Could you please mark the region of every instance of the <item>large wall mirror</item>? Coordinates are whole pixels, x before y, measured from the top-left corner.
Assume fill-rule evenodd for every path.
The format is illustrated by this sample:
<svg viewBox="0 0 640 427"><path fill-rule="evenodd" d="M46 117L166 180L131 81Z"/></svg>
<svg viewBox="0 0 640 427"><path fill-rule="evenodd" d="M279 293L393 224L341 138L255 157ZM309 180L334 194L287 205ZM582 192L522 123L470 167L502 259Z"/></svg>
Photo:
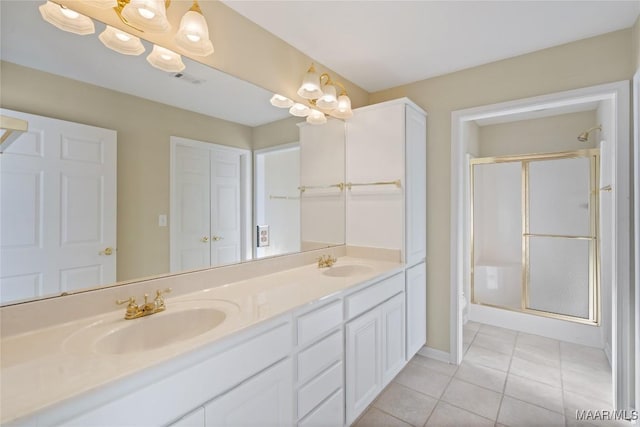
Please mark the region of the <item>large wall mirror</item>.
<svg viewBox="0 0 640 427"><path fill-rule="evenodd" d="M177 75L152 68L142 56L125 56L103 47L97 36L106 26L95 20L96 34L83 36L63 32L43 20L38 10L43 1L2 1L1 6L0 106L6 115L15 112L116 131L117 143L115 170L114 238L97 233L92 242L74 241L76 253L94 254L94 266L108 258L114 265L112 276L81 267L72 275L55 268L45 274L34 267L17 268L18 260L45 259L48 264L61 257L60 231L52 232L47 220L60 227L62 207L51 200L67 196L44 194L47 181L61 181L60 173L45 175L37 191L20 188L14 159L27 157L28 132L16 140L0 157L2 171L0 217L2 223L0 245L2 252L0 279L0 301L2 305L85 290L121 282L343 244L345 240L344 195L340 183L344 182L344 122L330 119L325 125L311 126L268 104L272 92L183 57L187 69ZM76 203L65 208L71 224L92 223L83 216L91 197L84 199L80 190ZM34 214L43 216L36 225L40 237L19 235L20 227L25 228L25 206L32 206ZM45 125L38 122L30 123L30 132L41 132ZM49 234L55 242L44 247L44 236ZM149 53L152 45L142 40ZM78 189L91 187L78 183Z"/></svg>

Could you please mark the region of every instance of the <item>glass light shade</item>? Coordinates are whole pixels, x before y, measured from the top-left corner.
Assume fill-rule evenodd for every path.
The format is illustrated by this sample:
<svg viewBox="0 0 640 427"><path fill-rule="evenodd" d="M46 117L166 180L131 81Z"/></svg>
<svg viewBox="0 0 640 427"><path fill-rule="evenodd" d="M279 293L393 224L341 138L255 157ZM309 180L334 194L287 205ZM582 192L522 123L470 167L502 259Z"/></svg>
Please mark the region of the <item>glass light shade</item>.
<svg viewBox="0 0 640 427"><path fill-rule="evenodd" d="M323 93L320 87L320 76L312 65L303 78L303 82L297 92L298 95L306 99L317 99L321 97Z"/></svg>
<svg viewBox="0 0 640 427"><path fill-rule="evenodd" d="M85 35L94 33L95 29L93 21L89 17L80 14L72 10L49 1L38 7L43 19L61 30L81 35Z"/></svg>
<svg viewBox="0 0 640 427"><path fill-rule="evenodd" d="M180 27L175 38L177 44L187 52L197 56L206 56L212 54L214 50L212 43L209 38L209 32L206 20L202 14L194 10L190 10L181 18Z"/></svg>
<svg viewBox="0 0 640 427"><path fill-rule="evenodd" d="M145 49L139 38L131 35L123 31L107 25L106 28L99 36L100 41L107 47L122 54L136 56L142 54L145 50Z"/></svg>
<svg viewBox="0 0 640 427"><path fill-rule="evenodd" d="M118 6L118 4L117 0L84 0L84 3L86 3L92 6L105 9L113 8Z"/></svg>
<svg viewBox="0 0 640 427"><path fill-rule="evenodd" d="M299 103L296 103L289 109L289 113L295 116L300 117L304 117L308 116L311 112L310 108L304 105Z"/></svg>
<svg viewBox="0 0 640 427"><path fill-rule="evenodd" d="M122 16L132 25L146 31L156 33L167 32L172 28L166 16L166 9L164 0L131 0L122 10Z"/></svg>
<svg viewBox="0 0 640 427"><path fill-rule="evenodd" d="M338 98L338 104L337 108L329 113L334 117L342 119L347 119L353 116L353 112L351 108L351 103L350 98L346 95L340 95Z"/></svg>
<svg viewBox="0 0 640 427"><path fill-rule="evenodd" d="M312 109L309 115L307 116L306 121L311 124L316 125L323 124L327 122L327 118L326 118L325 114L318 110Z"/></svg>
<svg viewBox="0 0 640 427"><path fill-rule="evenodd" d="M333 110L338 107L338 103L336 95L336 90L335 86L329 84L324 87L323 95L317 100L316 105L319 108L325 110Z"/></svg>
<svg viewBox="0 0 640 427"><path fill-rule="evenodd" d="M280 108L290 108L294 103L292 100L284 96L278 94L274 94L270 99L270 103L274 106Z"/></svg>
<svg viewBox="0 0 640 427"><path fill-rule="evenodd" d="M146 58L149 63L156 68L168 72L179 72L185 69L185 66L181 59L181 56L174 52L165 48L155 45L154 46L152 52Z"/></svg>

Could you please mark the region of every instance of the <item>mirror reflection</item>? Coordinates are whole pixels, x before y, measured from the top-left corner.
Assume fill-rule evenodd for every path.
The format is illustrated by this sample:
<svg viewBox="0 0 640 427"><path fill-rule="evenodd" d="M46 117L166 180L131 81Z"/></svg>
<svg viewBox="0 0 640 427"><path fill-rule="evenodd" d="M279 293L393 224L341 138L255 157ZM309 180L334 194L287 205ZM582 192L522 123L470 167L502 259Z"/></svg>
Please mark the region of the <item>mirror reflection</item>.
<svg viewBox="0 0 640 427"><path fill-rule="evenodd" d="M143 56L125 56L105 48L95 35L81 36L64 32L43 21L38 11L39 1L1 2L1 114L26 117L30 130L18 138L0 156L2 179L0 183L1 251L0 303L5 304L147 277L215 266L344 243L344 193L335 185L344 181L344 122L335 119L322 126L311 126L269 104L270 92L183 57L186 68L182 73L167 73L148 66ZM104 24L95 21L96 35L104 29ZM143 40L148 52L152 47Z"/></svg>

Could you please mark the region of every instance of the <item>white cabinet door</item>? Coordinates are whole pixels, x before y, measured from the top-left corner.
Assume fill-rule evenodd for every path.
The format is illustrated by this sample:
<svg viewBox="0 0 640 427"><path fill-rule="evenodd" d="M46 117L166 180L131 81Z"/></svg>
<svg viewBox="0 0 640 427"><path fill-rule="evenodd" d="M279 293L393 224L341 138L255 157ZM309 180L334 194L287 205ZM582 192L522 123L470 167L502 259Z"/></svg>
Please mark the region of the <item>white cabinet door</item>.
<svg viewBox="0 0 640 427"><path fill-rule="evenodd" d="M414 356L426 342L426 265L424 262L406 270L406 308L407 314L406 318L407 342L407 360Z"/></svg>
<svg viewBox="0 0 640 427"><path fill-rule="evenodd" d="M382 332L382 387L386 386L395 376L401 370L405 363L405 298L404 294L399 294L381 305Z"/></svg>
<svg viewBox="0 0 640 427"><path fill-rule="evenodd" d="M346 409L347 425L351 424L373 400L382 388L381 357L382 332L381 317L381 309L378 307L366 313L354 320L346 324Z"/></svg>
<svg viewBox="0 0 640 427"><path fill-rule="evenodd" d="M206 427L230 426L243 426L282 427L294 425L293 412L293 380L291 359L287 358L283 361L248 380L237 387L205 406Z"/></svg>
<svg viewBox="0 0 640 427"><path fill-rule="evenodd" d="M407 104L405 108L405 129L406 147L405 159L406 203L406 219L405 240L406 252L405 256L406 264L411 265L424 260L426 253L426 123L426 117L423 112L418 111Z"/></svg>

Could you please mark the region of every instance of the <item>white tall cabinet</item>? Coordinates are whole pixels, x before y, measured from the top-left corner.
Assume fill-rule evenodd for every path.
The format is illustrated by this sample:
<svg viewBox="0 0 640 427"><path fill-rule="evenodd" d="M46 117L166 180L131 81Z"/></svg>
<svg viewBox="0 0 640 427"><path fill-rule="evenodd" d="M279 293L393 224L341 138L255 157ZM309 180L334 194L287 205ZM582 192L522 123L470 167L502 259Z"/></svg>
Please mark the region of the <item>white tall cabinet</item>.
<svg viewBox="0 0 640 427"><path fill-rule="evenodd" d="M346 123L346 181L352 185L347 191L347 203L346 210L347 224L346 241L348 245L373 247L400 250L406 267L406 358L411 358L426 342L426 119L426 112L406 97L356 109L353 117Z"/></svg>

